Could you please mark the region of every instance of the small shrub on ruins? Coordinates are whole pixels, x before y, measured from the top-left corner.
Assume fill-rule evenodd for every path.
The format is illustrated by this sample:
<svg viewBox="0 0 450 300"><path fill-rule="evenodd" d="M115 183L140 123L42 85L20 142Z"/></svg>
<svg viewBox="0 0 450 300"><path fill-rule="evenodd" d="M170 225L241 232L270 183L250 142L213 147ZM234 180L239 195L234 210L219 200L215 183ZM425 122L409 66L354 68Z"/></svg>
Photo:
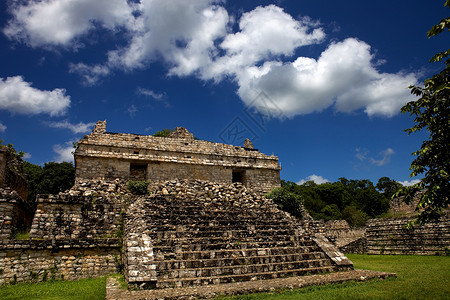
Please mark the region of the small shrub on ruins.
<svg viewBox="0 0 450 300"><path fill-rule="evenodd" d="M158 137L166 137L168 136L173 132L175 131L171 129L164 129L159 131L158 131L154 134L153 135L153 136Z"/></svg>
<svg viewBox="0 0 450 300"><path fill-rule="evenodd" d="M302 219L302 208L301 210L302 201L300 196L289 191L282 187L273 189L270 193L265 196L270 199L271 199L278 205L280 209L285 211L298 218Z"/></svg>
<svg viewBox="0 0 450 300"><path fill-rule="evenodd" d="M148 194L148 188L149 182L147 181L134 181L130 180L128 183L127 187L129 191L133 194L138 195L143 195Z"/></svg>

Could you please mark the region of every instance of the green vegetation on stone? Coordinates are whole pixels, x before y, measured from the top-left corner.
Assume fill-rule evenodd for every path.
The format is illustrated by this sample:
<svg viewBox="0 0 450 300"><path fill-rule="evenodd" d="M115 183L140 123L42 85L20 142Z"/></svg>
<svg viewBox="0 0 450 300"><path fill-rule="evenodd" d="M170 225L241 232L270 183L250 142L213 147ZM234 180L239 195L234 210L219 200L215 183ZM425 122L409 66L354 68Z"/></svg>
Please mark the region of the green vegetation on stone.
<svg viewBox="0 0 450 300"><path fill-rule="evenodd" d="M149 181L132 181L131 179L128 183L127 188L132 194L139 195L144 195L148 194L148 191Z"/></svg>
<svg viewBox="0 0 450 300"><path fill-rule="evenodd" d="M159 131L158 131L154 134L153 135L153 136L158 137L166 137L168 136L173 132L175 131L171 129L164 129Z"/></svg>

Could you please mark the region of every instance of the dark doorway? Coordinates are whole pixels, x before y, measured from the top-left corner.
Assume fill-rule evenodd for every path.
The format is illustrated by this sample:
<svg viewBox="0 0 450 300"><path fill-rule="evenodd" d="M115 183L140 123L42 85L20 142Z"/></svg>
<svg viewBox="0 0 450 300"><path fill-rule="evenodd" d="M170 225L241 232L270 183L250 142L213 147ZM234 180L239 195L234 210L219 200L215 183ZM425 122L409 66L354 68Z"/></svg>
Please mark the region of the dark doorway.
<svg viewBox="0 0 450 300"><path fill-rule="evenodd" d="M239 182L245 185L246 178L245 177L245 170L233 170L232 173L232 182L235 183L235 182Z"/></svg>
<svg viewBox="0 0 450 300"><path fill-rule="evenodd" d="M130 166L130 180L139 181L145 181L146 179L147 168L147 164L135 164L131 163Z"/></svg>

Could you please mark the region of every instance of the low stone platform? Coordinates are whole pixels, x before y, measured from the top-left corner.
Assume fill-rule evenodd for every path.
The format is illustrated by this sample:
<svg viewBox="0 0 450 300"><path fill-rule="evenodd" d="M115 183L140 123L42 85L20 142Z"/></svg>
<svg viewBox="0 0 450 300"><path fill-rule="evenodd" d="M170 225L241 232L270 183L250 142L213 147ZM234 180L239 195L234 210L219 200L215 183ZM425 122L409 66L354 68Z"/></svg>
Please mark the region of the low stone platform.
<svg viewBox="0 0 450 300"><path fill-rule="evenodd" d="M398 276L394 273L389 273L376 271L362 270L347 271L316 275L312 275L297 277L279 278L267 280L261 280L202 286L192 287L131 291L121 288L119 283L116 278L108 278L106 286L106 300L125 299L198 299L208 299L216 297L220 295L234 295L261 292L269 292L282 289L287 289L300 288L315 285L321 285L335 283L342 283L348 281L364 281L377 278L384 279Z"/></svg>

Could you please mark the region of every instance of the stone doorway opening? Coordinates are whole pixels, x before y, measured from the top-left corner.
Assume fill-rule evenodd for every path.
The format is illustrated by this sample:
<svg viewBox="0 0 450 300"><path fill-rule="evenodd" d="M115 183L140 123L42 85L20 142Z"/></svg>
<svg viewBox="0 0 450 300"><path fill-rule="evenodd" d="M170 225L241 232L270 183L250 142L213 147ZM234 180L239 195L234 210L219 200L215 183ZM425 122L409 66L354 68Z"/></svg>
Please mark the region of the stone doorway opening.
<svg viewBox="0 0 450 300"><path fill-rule="evenodd" d="M139 181L145 181L147 178L147 164L140 164L130 163L130 180Z"/></svg>
<svg viewBox="0 0 450 300"><path fill-rule="evenodd" d="M232 170L232 183L239 182L243 184L244 185L246 185L246 171L244 170L238 170L234 169L236 170Z"/></svg>

